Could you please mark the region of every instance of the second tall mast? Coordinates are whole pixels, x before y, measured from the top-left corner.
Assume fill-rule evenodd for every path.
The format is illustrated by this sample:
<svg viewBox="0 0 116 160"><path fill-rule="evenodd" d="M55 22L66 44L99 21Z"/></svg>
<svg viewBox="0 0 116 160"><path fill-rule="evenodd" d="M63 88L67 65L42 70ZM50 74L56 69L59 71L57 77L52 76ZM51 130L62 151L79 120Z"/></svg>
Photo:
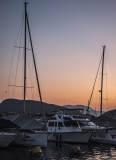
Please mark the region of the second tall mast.
<svg viewBox="0 0 116 160"><path fill-rule="evenodd" d="M100 115L102 115L102 106L103 92L103 81L104 67L104 61L105 47L107 46L103 46L103 50L102 61L102 70L101 83L101 91L100 89L101 95L101 102L100 111Z"/></svg>

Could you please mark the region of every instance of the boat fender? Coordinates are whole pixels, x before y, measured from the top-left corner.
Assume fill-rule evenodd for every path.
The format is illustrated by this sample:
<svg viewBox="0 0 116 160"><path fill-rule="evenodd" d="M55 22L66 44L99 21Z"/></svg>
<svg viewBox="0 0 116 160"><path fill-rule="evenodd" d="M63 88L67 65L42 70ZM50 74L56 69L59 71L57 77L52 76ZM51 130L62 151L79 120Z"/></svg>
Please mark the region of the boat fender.
<svg viewBox="0 0 116 160"><path fill-rule="evenodd" d="M40 147L37 147L31 150L29 155L31 156L29 157L43 157L43 155L42 151Z"/></svg>
<svg viewBox="0 0 116 160"><path fill-rule="evenodd" d="M71 157L75 157L81 154L81 150L79 146L77 146L73 148L69 151L69 156Z"/></svg>

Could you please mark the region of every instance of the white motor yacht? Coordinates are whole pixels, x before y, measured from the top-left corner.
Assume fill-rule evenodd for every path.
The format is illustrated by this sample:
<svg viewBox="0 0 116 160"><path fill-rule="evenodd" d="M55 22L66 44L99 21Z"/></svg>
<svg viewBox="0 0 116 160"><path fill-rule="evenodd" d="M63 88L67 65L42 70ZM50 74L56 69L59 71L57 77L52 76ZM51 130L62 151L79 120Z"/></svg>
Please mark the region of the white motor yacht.
<svg viewBox="0 0 116 160"><path fill-rule="evenodd" d="M78 143L88 143L88 142L90 138L92 133L88 131L85 131L83 132L78 122L74 120L67 120L61 119L61 116L60 115L56 115L52 117L51 116L51 120L50 118L47 123L48 133L48 140L53 141L67 142Z"/></svg>
<svg viewBox="0 0 116 160"><path fill-rule="evenodd" d="M74 120L77 120L80 126L83 131L88 131L92 132L92 135L90 140L93 142L101 143L106 144L116 144L116 140L114 136L114 138L109 134L113 132L113 131L104 127L99 126L92 122L86 117L81 117L74 115L75 116L66 115L62 115L63 120L64 119L71 118L73 117Z"/></svg>
<svg viewBox="0 0 116 160"><path fill-rule="evenodd" d="M92 122L86 117L82 117L74 115L73 116L69 115L61 114L60 113L59 118L65 121L69 120L70 121L72 120L77 121L82 131L86 133L87 132L91 132L91 135L90 140L93 142L101 143L106 144L116 144L116 140L115 136L114 139L109 133L110 131L114 132L113 131L108 129L104 127L99 126Z"/></svg>

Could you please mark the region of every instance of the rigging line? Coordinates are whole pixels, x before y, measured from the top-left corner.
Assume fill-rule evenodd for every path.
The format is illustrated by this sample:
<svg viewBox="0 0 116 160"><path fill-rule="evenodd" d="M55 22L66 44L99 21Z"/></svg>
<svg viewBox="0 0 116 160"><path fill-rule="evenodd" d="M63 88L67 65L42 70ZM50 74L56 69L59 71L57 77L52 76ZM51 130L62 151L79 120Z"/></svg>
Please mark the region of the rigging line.
<svg viewBox="0 0 116 160"><path fill-rule="evenodd" d="M108 82L107 79L108 81L107 76L107 69L106 62L106 58L105 60L105 64L106 76L106 94L107 106L107 112L108 110L108 87L107 86ZM107 54L106 53L106 55L107 55Z"/></svg>
<svg viewBox="0 0 116 160"><path fill-rule="evenodd" d="M116 76L113 63L112 62L109 54L107 54L107 57L109 66L112 79L114 86L115 88L116 86ZM109 95L110 98L108 104L109 106L110 100L111 99L115 99L113 98L111 98ZM111 66L111 64L112 64L112 65Z"/></svg>
<svg viewBox="0 0 116 160"><path fill-rule="evenodd" d="M88 102L88 106L87 111L88 112L91 101L94 90L97 78L100 66L102 59L102 55L100 61L97 72L94 83L92 91L90 98Z"/></svg>
<svg viewBox="0 0 116 160"><path fill-rule="evenodd" d="M33 85L32 76L31 68L30 63L30 53L29 56L29 65L30 75L31 87ZM31 95L32 93L32 87L31 89Z"/></svg>
<svg viewBox="0 0 116 160"><path fill-rule="evenodd" d="M108 99L108 93L107 80L107 74L106 77L106 88L107 100L107 112L108 110L108 104L109 106Z"/></svg>
<svg viewBox="0 0 116 160"><path fill-rule="evenodd" d="M14 44L17 44L18 39L20 31L21 33L23 29L24 16L24 11L23 13L21 23L19 27L19 31L18 32L17 37Z"/></svg>
<svg viewBox="0 0 116 160"><path fill-rule="evenodd" d="M98 90L95 98L95 102L96 108L99 102L99 93Z"/></svg>
<svg viewBox="0 0 116 160"><path fill-rule="evenodd" d="M18 68L19 64L19 60L20 50L19 48L18 58L17 63L15 76L14 85L16 85L17 73ZM14 98L15 92L15 88L14 86L13 98Z"/></svg>
<svg viewBox="0 0 116 160"><path fill-rule="evenodd" d="M3 99L7 93L7 89L1 99L3 100Z"/></svg>
<svg viewBox="0 0 116 160"><path fill-rule="evenodd" d="M11 76L11 72L13 64L14 59L13 61L14 57L14 55L15 51L13 51L11 60L10 71L8 80L8 84L10 84ZM8 99L9 97L9 85L8 87Z"/></svg>
<svg viewBox="0 0 116 160"><path fill-rule="evenodd" d="M110 70L113 80L115 87L116 85L116 77L113 75L115 75L114 72L114 66L111 67L110 58L108 57L108 53L107 55L108 62L109 64ZM112 70L113 70L113 71L112 72Z"/></svg>
<svg viewBox="0 0 116 160"><path fill-rule="evenodd" d="M22 86L22 90L19 96L20 98L21 100L23 96L23 88Z"/></svg>
<svg viewBox="0 0 116 160"><path fill-rule="evenodd" d="M17 63L15 76L14 85L16 85L17 75L18 68L19 64L20 54L20 47L19 49L18 56ZM19 46L21 46L22 35L23 29L23 21L22 23L21 32L20 39ZM15 92L15 88L14 86L13 98L14 98Z"/></svg>
<svg viewBox="0 0 116 160"><path fill-rule="evenodd" d="M14 59L15 49L13 49L13 51L11 61L10 71L8 80L8 84L10 84L11 78L11 73L13 65ZM19 27L19 28L16 40L15 39L15 43L16 45L19 35L22 25L24 17L24 13L23 15L23 19L22 17L21 23ZM9 97L9 86L8 88L8 99Z"/></svg>
<svg viewBox="0 0 116 160"><path fill-rule="evenodd" d="M15 46L13 47L24 49L24 47ZM31 49L27 48L25 49L31 51L33 51Z"/></svg>
<svg viewBox="0 0 116 160"><path fill-rule="evenodd" d="M31 73L32 79L32 83L31 81L32 85L34 86L35 76L34 71L34 67L32 67ZM32 99L34 99L35 95L34 97L34 92L35 86L34 88L33 86L32 92ZM31 66L33 66L33 60L31 60ZM31 56L33 59L32 55L31 53Z"/></svg>
<svg viewBox="0 0 116 160"><path fill-rule="evenodd" d="M22 87L23 87L25 86L18 86L14 85L10 85L8 86L13 86L21 88ZM27 88L34 88L32 87L26 87Z"/></svg>

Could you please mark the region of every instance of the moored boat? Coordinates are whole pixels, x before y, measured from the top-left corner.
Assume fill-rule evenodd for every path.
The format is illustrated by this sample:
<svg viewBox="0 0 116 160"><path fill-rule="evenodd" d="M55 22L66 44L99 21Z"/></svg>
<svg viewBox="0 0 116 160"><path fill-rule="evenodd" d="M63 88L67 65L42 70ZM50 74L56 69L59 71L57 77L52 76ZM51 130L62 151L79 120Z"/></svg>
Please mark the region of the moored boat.
<svg viewBox="0 0 116 160"><path fill-rule="evenodd" d="M51 116L51 120L50 118L47 123L48 133L48 140L51 141L63 142L78 143L88 143L92 133L88 131L82 131L81 127L80 126L77 121L73 120L65 120L61 119L60 115L56 115L52 117Z"/></svg>
<svg viewBox="0 0 116 160"><path fill-rule="evenodd" d="M47 147L47 134L45 128L47 127L41 127L41 124L38 123L32 119L29 118L25 116L26 114L26 92L27 84L26 86L27 78L27 66L26 68L27 60L27 33L28 31L30 45L31 49L30 50L32 54L34 68L35 70L36 79L38 90L39 95L42 109L43 109L42 102L42 98L39 83L37 69L35 59L33 46L32 42L30 29L28 17L27 10L27 4L29 4L25 2L24 5L25 12L24 18L25 16L24 25L24 47L21 48L24 48L24 83L23 90L24 88L23 107L23 111L19 116L18 114L13 116L12 120L19 128L20 129L16 129L15 132L17 135L14 141L14 143L18 145L31 146L36 146ZM14 86L16 85L12 85L10 86ZM44 117L44 112L43 115ZM40 131L40 127L41 129ZM15 78L16 80L16 77Z"/></svg>
<svg viewBox="0 0 116 160"><path fill-rule="evenodd" d="M26 131L22 132L21 131L17 132L17 135L15 139L14 140L13 144L17 145L28 146L36 146L47 147L47 134L43 131L35 132L37 131Z"/></svg>
<svg viewBox="0 0 116 160"><path fill-rule="evenodd" d="M107 130L98 130L97 132L92 135L91 140L93 142L105 144L113 144L111 145L115 144L114 145L116 144L116 139L114 138L112 138L112 137L108 132Z"/></svg>
<svg viewBox="0 0 116 160"><path fill-rule="evenodd" d="M0 134L0 148L6 148L7 147L12 143L16 136L16 134L14 133L1 131Z"/></svg>

